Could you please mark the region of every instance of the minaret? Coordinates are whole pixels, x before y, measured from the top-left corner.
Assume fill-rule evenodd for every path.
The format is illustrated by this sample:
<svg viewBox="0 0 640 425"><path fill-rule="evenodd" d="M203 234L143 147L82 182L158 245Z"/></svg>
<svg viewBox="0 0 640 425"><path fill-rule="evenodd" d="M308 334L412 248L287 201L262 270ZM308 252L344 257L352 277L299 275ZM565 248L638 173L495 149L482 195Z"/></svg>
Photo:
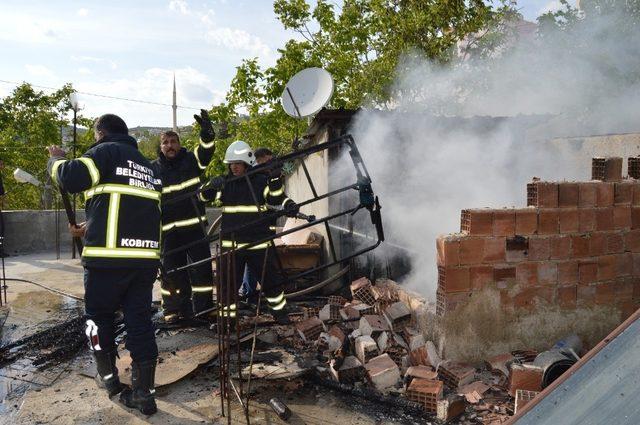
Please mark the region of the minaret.
<svg viewBox="0 0 640 425"><path fill-rule="evenodd" d="M175 74L174 72L173 85L173 102L172 106L173 112L173 131L177 133L177 110L176 93L176 89Z"/></svg>

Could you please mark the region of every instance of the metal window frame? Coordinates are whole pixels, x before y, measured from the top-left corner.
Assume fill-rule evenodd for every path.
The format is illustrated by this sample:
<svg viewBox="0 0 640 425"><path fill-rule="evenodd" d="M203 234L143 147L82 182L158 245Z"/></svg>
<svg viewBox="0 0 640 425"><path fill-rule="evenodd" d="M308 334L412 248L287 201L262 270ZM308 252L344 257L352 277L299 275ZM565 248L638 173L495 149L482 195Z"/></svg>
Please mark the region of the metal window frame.
<svg viewBox="0 0 640 425"><path fill-rule="evenodd" d="M360 199L357 205L339 212L319 218L312 216L304 216L309 222L293 228L255 241L243 246L225 252L246 250L250 248L319 224L325 225L332 261L292 276L288 276L286 280L295 280L346 262L378 247L384 240L384 232L382 223L381 208L378 198L371 191L371 185L372 181L354 139L349 133L329 141L305 148L277 158L265 166L261 166L250 169L243 176L235 176L227 178L225 182L231 182L244 179L250 188L255 205L259 205L255 190L251 182L250 176L270 170L280 168L287 162L299 160L312 193L313 197L297 204L301 207L332 197L351 190L358 190ZM307 156L320 152L347 146L356 174L356 182L328 192L324 194L318 194L304 161ZM373 243L341 258L337 257L329 223L330 221L343 216L352 215L364 208L370 212L371 221L376 231L376 235L373 239ZM285 215L283 211L270 211L257 219L228 230L224 234L208 235L203 238L165 252L164 256L187 250L191 247L204 242L210 243L223 239L225 235L233 234L244 228L248 227ZM195 200L200 193L210 189L211 180L196 190L173 198L165 203L170 204L188 198ZM217 255L213 255L207 258L178 267L166 272L171 273L189 269L216 260ZM363 191L370 190L368 201L363 203Z"/></svg>

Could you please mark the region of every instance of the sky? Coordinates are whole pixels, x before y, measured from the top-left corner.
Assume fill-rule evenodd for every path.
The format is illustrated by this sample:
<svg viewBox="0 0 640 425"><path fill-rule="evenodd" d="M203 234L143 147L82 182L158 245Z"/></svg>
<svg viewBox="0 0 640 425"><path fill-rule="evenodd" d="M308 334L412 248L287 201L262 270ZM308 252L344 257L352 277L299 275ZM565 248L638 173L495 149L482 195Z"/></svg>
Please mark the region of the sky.
<svg viewBox="0 0 640 425"><path fill-rule="evenodd" d="M28 82L35 85L58 88L69 81L78 92L83 115L93 117L109 112L121 115L130 126L172 126L172 107L103 98L83 93L88 93L168 104L172 103L172 84L174 72L176 77L178 113L178 126L193 123L192 115L200 108L207 108L222 101L238 66L244 58L257 57L263 66L272 65L277 58L277 49L290 39L299 37L295 33L284 29L273 13L273 0L199 0L73 1L69 0L47 1L0 0L0 15L4 24L0 27L0 97L7 96L16 85L7 82ZM517 4L526 19L533 20L540 14L559 5L558 0L523 0Z"/></svg>

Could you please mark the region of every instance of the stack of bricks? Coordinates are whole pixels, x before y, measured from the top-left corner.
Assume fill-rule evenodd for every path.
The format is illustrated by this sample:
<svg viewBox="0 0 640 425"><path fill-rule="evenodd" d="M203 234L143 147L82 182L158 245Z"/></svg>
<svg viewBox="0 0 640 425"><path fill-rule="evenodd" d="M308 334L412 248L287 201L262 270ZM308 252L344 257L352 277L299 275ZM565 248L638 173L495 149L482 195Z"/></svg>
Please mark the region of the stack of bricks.
<svg viewBox="0 0 640 425"><path fill-rule="evenodd" d="M535 181L527 185L528 208L463 210L461 216L461 233L439 237L437 241L438 267L437 314L441 316L469 300L475 292L490 286L499 290L502 306L510 309L523 308L532 309L540 301L570 309L595 305L611 305L620 309L626 318L640 305L640 180L630 178L622 179L622 158L593 158L593 176L600 179L587 182L551 182ZM640 177L636 171L640 162L635 158L629 158L629 168L636 177Z"/></svg>

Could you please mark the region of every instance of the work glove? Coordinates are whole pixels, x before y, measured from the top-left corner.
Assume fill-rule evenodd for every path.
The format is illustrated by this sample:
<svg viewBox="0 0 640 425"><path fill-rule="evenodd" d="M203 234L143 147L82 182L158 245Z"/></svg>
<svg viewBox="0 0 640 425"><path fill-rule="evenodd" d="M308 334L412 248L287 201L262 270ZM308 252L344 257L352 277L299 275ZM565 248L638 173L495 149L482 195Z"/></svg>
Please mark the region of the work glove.
<svg viewBox="0 0 640 425"><path fill-rule="evenodd" d="M284 207L285 216L295 218L298 214L300 210L300 208L297 203L294 203L296 202L290 200L290 201L286 203Z"/></svg>
<svg viewBox="0 0 640 425"><path fill-rule="evenodd" d="M225 182L225 178L222 176L216 176L210 180L209 187L215 191L219 191L223 189Z"/></svg>
<svg viewBox="0 0 640 425"><path fill-rule="evenodd" d="M201 109L201 115L194 115L194 118L200 126L200 131L199 135L201 140L206 143L209 143L213 141L215 137L215 133L208 113L205 109Z"/></svg>

